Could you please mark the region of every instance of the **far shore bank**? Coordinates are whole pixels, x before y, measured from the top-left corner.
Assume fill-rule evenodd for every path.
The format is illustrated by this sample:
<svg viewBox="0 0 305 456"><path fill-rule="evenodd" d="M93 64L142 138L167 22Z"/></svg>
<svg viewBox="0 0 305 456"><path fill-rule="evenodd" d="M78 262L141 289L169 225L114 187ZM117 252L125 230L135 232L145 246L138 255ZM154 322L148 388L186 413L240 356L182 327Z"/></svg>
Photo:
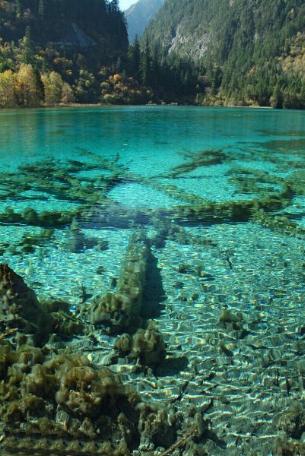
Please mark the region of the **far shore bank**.
<svg viewBox="0 0 305 456"><path fill-rule="evenodd" d="M70 103L51 105L44 105L27 107L21 106L15 106L0 108L0 111L17 110L21 111L27 109L39 109L78 108L104 108L127 107L186 107L209 108L228 108L264 110L275 110L280 111L299 110L303 111L302 109L294 108L284 108L278 109L270 106L242 105L226 104L228 105L213 104L209 104L183 103L175 102L167 103L157 103L135 104L116 104L94 103Z"/></svg>

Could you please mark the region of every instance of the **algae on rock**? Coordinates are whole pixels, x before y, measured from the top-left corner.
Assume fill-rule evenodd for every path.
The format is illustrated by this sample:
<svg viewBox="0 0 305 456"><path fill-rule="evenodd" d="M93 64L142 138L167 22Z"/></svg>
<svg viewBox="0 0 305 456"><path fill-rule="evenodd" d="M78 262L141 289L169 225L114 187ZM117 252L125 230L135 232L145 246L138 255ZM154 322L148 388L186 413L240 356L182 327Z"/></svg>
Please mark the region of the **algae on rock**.
<svg viewBox="0 0 305 456"><path fill-rule="evenodd" d="M21 276L17 275L8 265L2 264L0 267L0 318L5 327L9 328L13 327L28 333L34 334L39 341L43 341L47 338L52 326L52 317L50 317L40 304L36 296L35 292L26 285Z"/></svg>
<svg viewBox="0 0 305 456"><path fill-rule="evenodd" d="M6 329L16 328L20 332L26 334L33 335L37 343L41 344L46 342L50 335L54 333L64 337L69 337L75 334L82 332L83 326L81 322L75 319L69 310L69 306L63 302L61 307L58 301L54 304L39 302L39 301L34 291L26 285L22 277L17 274L6 264L0 264L0 318L2 326Z"/></svg>
<svg viewBox="0 0 305 456"><path fill-rule="evenodd" d="M146 445L152 449L160 448L167 449L173 446L177 440L179 433L186 431L190 425L197 426L198 413L184 416L173 409L158 408L141 401L137 393L123 384L118 376L106 368L96 369L86 357L64 352L57 354L45 348L40 349L30 346L20 346L17 350L8 342L0 342L0 394L3 399L0 404L0 427L2 435L0 448L11 454L23 454L32 453L42 455L53 454L59 456L128 456L135 450ZM202 444L205 440L207 427L201 425L194 437L199 437ZM189 444L195 444L191 438Z"/></svg>
<svg viewBox="0 0 305 456"><path fill-rule="evenodd" d="M143 299L143 294L146 278L150 249L148 241L142 234L135 233L131 238L126 256L124 260L119 278L116 292L97 297L91 305L90 310L90 320L94 325L105 324L111 332L116 333L127 331L130 332L138 327L142 319L141 314Z"/></svg>
<svg viewBox="0 0 305 456"><path fill-rule="evenodd" d="M161 364L164 361L166 353L166 347L162 335L157 328L153 321L149 321L146 329L139 329L134 335L124 334L118 338L114 346L121 356L127 356L131 359L136 360L142 366L146 366L154 368Z"/></svg>
<svg viewBox="0 0 305 456"><path fill-rule="evenodd" d="M8 344L1 344L1 379L0 392L3 399L0 406L3 431L1 447L13 453L40 450L41 454L52 453L66 455L128 455L130 450L137 446L140 438L138 429L139 413L137 409L140 399L134 392L124 387L119 378L109 370L105 368L97 370L90 363L87 358L76 355L61 354L50 357L48 351L26 346L15 350Z"/></svg>

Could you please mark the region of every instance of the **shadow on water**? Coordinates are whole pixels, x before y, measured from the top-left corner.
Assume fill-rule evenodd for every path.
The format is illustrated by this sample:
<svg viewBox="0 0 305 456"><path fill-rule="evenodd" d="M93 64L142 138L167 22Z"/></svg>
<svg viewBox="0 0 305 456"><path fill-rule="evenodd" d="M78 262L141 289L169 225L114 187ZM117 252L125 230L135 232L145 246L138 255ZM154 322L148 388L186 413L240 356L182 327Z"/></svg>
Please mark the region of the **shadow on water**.
<svg viewBox="0 0 305 456"><path fill-rule="evenodd" d="M182 356L180 357L172 358L168 358L164 360L162 364L157 368L155 372L156 376L160 377L173 376L178 374L182 371L185 370L188 366L188 360L186 356Z"/></svg>
<svg viewBox="0 0 305 456"><path fill-rule="evenodd" d="M206 438L213 441L219 448L226 449L227 447L227 445L225 441L217 436L217 434L211 430L208 430L206 436Z"/></svg>
<svg viewBox="0 0 305 456"><path fill-rule="evenodd" d="M150 252L146 278L146 282L144 290L143 301L144 305L143 307L142 316L146 319L155 318L159 316L163 307L163 303L166 297L165 295L165 291L163 287L162 279L159 267L157 258Z"/></svg>

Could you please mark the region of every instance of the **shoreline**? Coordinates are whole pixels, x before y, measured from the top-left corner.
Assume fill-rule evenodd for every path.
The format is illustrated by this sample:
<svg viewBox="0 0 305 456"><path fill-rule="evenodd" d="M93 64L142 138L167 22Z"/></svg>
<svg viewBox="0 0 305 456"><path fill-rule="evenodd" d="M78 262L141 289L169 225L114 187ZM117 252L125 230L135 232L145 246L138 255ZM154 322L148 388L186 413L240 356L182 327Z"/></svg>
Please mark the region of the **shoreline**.
<svg viewBox="0 0 305 456"><path fill-rule="evenodd" d="M127 105L123 104L114 104L92 103L71 103L69 104L47 105L26 107L20 106L0 108L0 112L9 111L37 110L52 109L56 109L63 108L61 109L82 108L117 108L140 107L177 107L209 108L230 109L234 109L232 108L241 109L265 110L278 111L303 111L305 110L296 108L288 109L286 108L280 109L273 108L269 106L254 106L232 105L212 105L206 104L206 105L175 103L166 103L130 104Z"/></svg>

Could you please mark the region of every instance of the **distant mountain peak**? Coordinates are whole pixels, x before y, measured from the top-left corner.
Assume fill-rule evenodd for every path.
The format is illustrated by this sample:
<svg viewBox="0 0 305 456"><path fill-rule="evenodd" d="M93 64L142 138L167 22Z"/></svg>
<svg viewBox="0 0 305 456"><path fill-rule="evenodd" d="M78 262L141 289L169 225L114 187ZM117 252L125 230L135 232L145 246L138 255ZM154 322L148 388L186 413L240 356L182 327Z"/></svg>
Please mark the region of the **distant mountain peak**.
<svg viewBox="0 0 305 456"><path fill-rule="evenodd" d="M162 6L165 0L139 0L133 4L125 11L125 15L127 20L129 39L131 43L135 40L136 36L140 37L143 33L146 27L153 18L157 13Z"/></svg>

